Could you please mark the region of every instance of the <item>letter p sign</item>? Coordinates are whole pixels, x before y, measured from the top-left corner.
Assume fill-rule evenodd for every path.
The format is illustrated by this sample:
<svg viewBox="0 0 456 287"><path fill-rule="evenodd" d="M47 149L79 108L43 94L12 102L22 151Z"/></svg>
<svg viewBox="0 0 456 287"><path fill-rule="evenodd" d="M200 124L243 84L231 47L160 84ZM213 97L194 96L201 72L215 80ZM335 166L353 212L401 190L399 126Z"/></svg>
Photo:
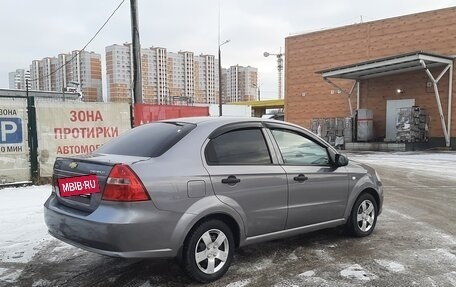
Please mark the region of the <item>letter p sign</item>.
<svg viewBox="0 0 456 287"><path fill-rule="evenodd" d="M21 143L23 142L22 127L22 122L21 118L0 118L0 144L16 144Z"/></svg>

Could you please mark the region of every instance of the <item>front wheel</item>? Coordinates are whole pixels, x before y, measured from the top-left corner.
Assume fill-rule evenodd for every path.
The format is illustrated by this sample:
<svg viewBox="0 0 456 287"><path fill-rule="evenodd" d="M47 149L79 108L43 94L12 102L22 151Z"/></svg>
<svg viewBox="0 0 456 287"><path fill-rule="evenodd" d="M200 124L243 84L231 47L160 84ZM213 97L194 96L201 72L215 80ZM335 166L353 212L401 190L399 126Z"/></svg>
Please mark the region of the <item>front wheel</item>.
<svg viewBox="0 0 456 287"><path fill-rule="evenodd" d="M226 272L230 266L234 250L234 241L232 231L224 222L217 220L209 220L202 223L192 230L184 244L183 259L183 266L188 275L194 279L202 283L214 281L222 277Z"/></svg>
<svg viewBox="0 0 456 287"><path fill-rule="evenodd" d="M349 232L353 235L358 237L362 237L370 235L373 231L375 227L377 219L378 210L376 201L372 195L367 193L364 193L359 196L354 205L349 219L347 223L347 228Z"/></svg>

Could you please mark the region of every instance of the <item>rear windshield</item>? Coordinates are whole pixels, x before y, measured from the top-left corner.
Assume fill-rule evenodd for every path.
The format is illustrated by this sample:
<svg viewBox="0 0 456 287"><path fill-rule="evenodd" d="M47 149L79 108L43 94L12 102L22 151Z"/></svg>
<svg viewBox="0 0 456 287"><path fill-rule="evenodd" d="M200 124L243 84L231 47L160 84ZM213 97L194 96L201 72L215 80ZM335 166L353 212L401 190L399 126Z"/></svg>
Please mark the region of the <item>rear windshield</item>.
<svg viewBox="0 0 456 287"><path fill-rule="evenodd" d="M192 130L197 126L195 124L171 122L158 122L137 127L108 142L95 151L94 153L112 154L129 156L152 157L158 157L164 153L183 138Z"/></svg>

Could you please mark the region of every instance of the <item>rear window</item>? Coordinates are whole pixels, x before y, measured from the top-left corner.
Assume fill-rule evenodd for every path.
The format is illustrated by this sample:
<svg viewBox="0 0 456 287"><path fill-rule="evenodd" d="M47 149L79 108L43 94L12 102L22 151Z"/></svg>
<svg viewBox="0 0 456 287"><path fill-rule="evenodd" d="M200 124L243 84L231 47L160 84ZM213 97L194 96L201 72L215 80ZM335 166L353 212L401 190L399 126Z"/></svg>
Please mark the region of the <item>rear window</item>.
<svg viewBox="0 0 456 287"><path fill-rule="evenodd" d="M157 157L163 154L178 142L197 126L195 124L170 122L158 122L137 127L108 142L95 151L93 153L99 153L131 156L150 157Z"/></svg>

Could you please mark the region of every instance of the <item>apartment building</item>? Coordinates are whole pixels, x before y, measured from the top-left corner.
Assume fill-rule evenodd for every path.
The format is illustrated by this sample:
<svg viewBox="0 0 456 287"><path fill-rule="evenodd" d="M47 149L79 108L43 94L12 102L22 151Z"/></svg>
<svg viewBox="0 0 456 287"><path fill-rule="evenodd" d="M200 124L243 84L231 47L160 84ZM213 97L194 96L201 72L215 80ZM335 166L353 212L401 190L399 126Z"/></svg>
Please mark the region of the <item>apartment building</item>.
<svg viewBox="0 0 456 287"><path fill-rule="evenodd" d="M70 88L80 91L85 101L103 101L102 90L101 55L93 52L83 51L74 51L67 54L60 54L56 57L47 57L40 60L33 60L30 69L30 73L31 89L36 90L61 92Z"/></svg>
<svg viewBox="0 0 456 287"><path fill-rule="evenodd" d="M17 69L14 71L9 73L9 89L16 89L25 90L26 86L27 80L30 80L30 72L29 70L21 69ZM28 86L29 84L29 89L31 89L31 84L29 81Z"/></svg>
<svg viewBox="0 0 456 287"><path fill-rule="evenodd" d="M247 101L256 100L256 95L258 72L257 68L252 67L248 66L246 67L235 65L227 69L223 69L222 74L223 74L222 78L224 82L221 87L225 87L224 96L225 102L230 102Z"/></svg>
<svg viewBox="0 0 456 287"><path fill-rule="evenodd" d="M106 53L106 63L107 85L107 102L131 102L132 94L131 92L133 79L132 77L131 68L132 46L124 44L126 45L114 45L106 47L105 51Z"/></svg>
<svg viewBox="0 0 456 287"><path fill-rule="evenodd" d="M193 52L183 51L177 53L169 52L164 48L159 47L141 48L141 71L143 102L156 104L191 103L209 103L214 104L218 102L218 65L214 56L210 55L203 55L195 56ZM106 62L108 101L119 102L130 102L132 98L132 45L128 43L121 45L113 45L106 47Z"/></svg>

